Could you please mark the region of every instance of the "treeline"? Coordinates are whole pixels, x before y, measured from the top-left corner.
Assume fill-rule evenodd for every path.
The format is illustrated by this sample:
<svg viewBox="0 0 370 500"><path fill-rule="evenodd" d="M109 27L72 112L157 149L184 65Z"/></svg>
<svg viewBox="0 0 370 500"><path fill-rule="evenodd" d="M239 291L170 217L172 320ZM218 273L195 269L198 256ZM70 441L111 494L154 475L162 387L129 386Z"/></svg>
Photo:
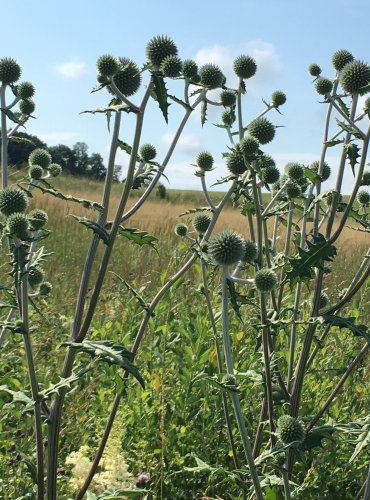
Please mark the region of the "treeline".
<svg viewBox="0 0 370 500"><path fill-rule="evenodd" d="M9 142L8 151L8 159L11 166L18 168L22 168L26 166L29 155L35 148L45 148L50 152L53 162L61 165L63 172L77 176L83 176L98 180L104 180L106 173L106 168L101 155L97 153L88 154L88 145L83 142L78 142L71 148L63 144L48 147L46 143L42 141L36 136L22 132L17 132ZM118 182L121 171L121 166L115 165L114 180Z"/></svg>

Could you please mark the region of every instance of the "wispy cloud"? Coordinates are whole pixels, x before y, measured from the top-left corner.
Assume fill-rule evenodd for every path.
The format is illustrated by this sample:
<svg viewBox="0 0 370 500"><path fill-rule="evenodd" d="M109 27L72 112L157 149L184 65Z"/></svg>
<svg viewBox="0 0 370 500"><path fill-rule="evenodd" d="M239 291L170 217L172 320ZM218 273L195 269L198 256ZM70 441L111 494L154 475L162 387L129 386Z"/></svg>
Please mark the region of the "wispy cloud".
<svg viewBox="0 0 370 500"><path fill-rule="evenodd" d="M45 142L49 145L66 144L71 144L79 139L78 138L77 134L71 132L63 131L56 131L52 132L37 132L36 134L41 140Z"/></svg>
<svg viewBox="0 0 370 500"><path fill-rule="evenodd" d="M175 150L179 152L192 154L198 152L202 147L199 137L195 134L189 133L185 133L180 137ZM167 132L162 135L162 141L166 146L170 146L174 137L174 133Z"/></svg>
<svg viewBox="0 0 370 500"><path fill-rule="evenodd" d="M64 78L67 79L76 79L81 77L87 73L86 63L78 58L75 58L70 61L63 63L57 64L55 67L56 72Z"/></svg>

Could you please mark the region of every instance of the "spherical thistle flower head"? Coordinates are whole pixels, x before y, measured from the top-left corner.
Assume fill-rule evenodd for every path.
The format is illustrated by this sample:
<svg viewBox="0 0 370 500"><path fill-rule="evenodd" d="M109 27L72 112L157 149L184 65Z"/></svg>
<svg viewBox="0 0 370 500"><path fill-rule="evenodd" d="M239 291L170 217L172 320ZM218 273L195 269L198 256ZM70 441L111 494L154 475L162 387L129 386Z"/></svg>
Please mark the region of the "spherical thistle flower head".
<svg viewBox="0 0 370 500"><path fill-rule="evenodd" d="M322 292L320 296L319 305L319 309L325 309L329 304L329 299L328 295L324 292Z"/></svg>
<svg viewBox="0 0 370 500"><path fill-rule="evenodd" d="M141 146L139 152L140 157L141 157L144 162L148 162L154 160L157 154L156 148L151 144L150 143L146 143Z"/></svg>
<svg viewBox="0 0 370 500"><path fill-rule="evenodd" d="M29 156L29 165L38 165L42 167L47 169L50 165L52 160L50 153L46 150L41 148L36 148L38 149L33 150Z"/></svg>
<svg viewBox="0 0 370 500"><path fill-rule="evenodd" d="M241 236L234 232L229 230L225 230L220 233L209 240L208 249L208 253L209 255L216 265L225 266L235 264L243 258L244 254L244 241Z"/></svg>
<svg viewBox="0 0 370 500"><path fill-rule="evenodd" d="M333 85L332 81L327 78L323 77L319 77L315 82L315 88L317 92L321 95L325 95L329 94L332 90L333 89Z"/></svg>
<svg viewBox="0 0 370 500"><path fill-rule="evenodd" d="M239 148L242 153L243 154L248 157L250 157L254 155L258 152L259 148L259 143L256 138L249 136L242 139L239 144Z"/></svg>
<svg viewBox="0 0 370 500"><path fill-rule="evenodd" d="M228 169L232 174L236 175L240 175L244 173L247 169L247 167L245 164L243 156L240 152L236 151L233 151L227 156L226 161L226 165Z"/></svg>
<svg viewBox="0 0 370 500"><path fill-rule="evenodd" d="M262 293L267 293L271 291L276 287L277 281L277 277L275 273L271 270L266 268L267 269L262 269L256 272L255 277L255 285L258 291Z"/></svg>
<svg viewBox="0 0 370 500"><path fill-rule="evenodd" d="M40 296L49 296L52 291L52 286L50 282L46 282L46 281L40 284L38 293L39 293Z"/></svg>
<svg viewBox="0 0 370 500"><path fill-rule="evenodd" d="M29 176L32 180L38 180L42 178L44 172L42 167L39 165L31 165L29 168L28 172Z"/></svg>
<svg viewBox="0 0 370 500"><path fill-rule="evenodd" d="M198 72L198 66L194 60L187 59L182 62L182 73L184 77L188 79L192 79L197 76Z"/></svg>
<svg viewBox="0 0 370 500"><path fill-rule="evenodd" d="M272 185L271 190L272 196L275 196L281 188L281 178L276 182Z"/></svg>
<svg viewBox="0 0 370 500"><path fill-rule="evenodd" d="M38 267L34 266L31 266L28 271L28 281L31 287L37 287L44 279L44 274L42 269Z"/></svg>
<svg viewBox="0 0 370 500"><path fill-rule="evenodd" d="M325 161L323 165L321 177L323 182L327 180L330 177L331 173L331 169L329 165L328 165ZM319 169L319 165L320 165L319 161L315 161L311 164L310 169L312 170L317 174Z"/></svg>
<svg viewBox="0 0 370 500"><path fill-rule="evenodd" d="M255 75L257 69L257 65L255 61L251 56L245 55L239 55L234 61L233 65L233 69L235 73L239 78L244 79L248 79Z"/></svg>
<svg viewBox="0 0 370 500"><path fill-rule="evenodd" d="M62 167L58 164L57 163L53 163L49 165L48 169L49 173L52 177L56 177L60 175L62 171Z"/></svg>
<svg viewBox="0 0 370 500"><path fill-rule="evenodd" d="M270 155L264 154L258 157L258 165L260 168L261 169L265 169L269 167L276 167L276 162Z"/></svg>
<svg viewBox="0 0 370 500"><path fill-rule="evenodd" d="M255 261L256 260L258 255L258 251L256 243L250 240L246 240L244 243L244 254L243 261L248 262L250 263Z"/></svg>
<svg viewBox="0 0 370 500"><path fill-rule="evenodd" d="M300 187L299 183L298 183L294 181L288 181L286 185L286 193L289 199L293 199L299 197L302 193L301 187Z"/></svg>
<svg viewBox="0 0 370 500"><path fill-rule="evenodd" d="M261 177L264 183L267 184L272 184L276 183L279 179L280 177L280 173L277 167L271 165L266 168L263 169L261 173Z"/></svg>
<svg viewBox="0 0 370 500"><path fill-rule="evenodd" d="M233 124L235 120L235 113L231 110L226 110L222 113L221 117L223 124L227 127L231 127Z"/></svg>
<svg viewBox="0 0 370 500"><path fill-rule="evenodd" d="M316 77L320 75L321 74L321 70L320 66L314 63L308 67L308 71L311 76Z"/></svg>
<svg viewBox="0 0 370 500"><path fill-rule="evenodd" d="M355 60L350 62L344 66L339 75L339 80L342 87L345 92L349 94L358 94L362 95L369 91L363 88L370 84L370 66L366 63L362 61Z"/></svg>
<svg viewBox="0 0 370 500"><path fill-rule="evenodd" d="M23 213L13 213L8 217L7 222L7 228L10 234L14 235L21 239L26 239L28 236L29 222L26 215Z"/></svg>
<svg viewBox="0 0 370 500"><path fill-rule="evenodd" d="M213 165L214 161L212 154L206 151L202 151L204 152L199 153L196 159L196 163L199 168L204 171L208 171L212 170Z"/></svg>
<svg viewBox="0 0 370 500"><path fill-rule="evenodd" d="M280 440L285 444L290 444L294 442L302 443L305 437L305 431L302 423L299 419L286 415L284 415L278 419L277 426L277 433Z"/></svg>
<svg viewBox="0 0 370 500"><path fill-rule="evenodd" d="M335 52L332 57L332 62L333 66L336 71L340 71L350 62L354 60L354 58L352 54L347 50L343 49Z"/></svg>
<svg viewBox="0 0 370 500"><path fill-rule="evenodd" d="M199 71L200 80L201 84L209 89L215 89L223 86L225 82L225 77L221 70L217 65L210 63L211 64L206 64L201 67Z"/></svg>
<svg viewBox="0 0 370 500"><path fill-rule="evenodd" d="M19 99L28 99L33 97L35 92L35 90L34 85L30 82L26 81L21 83L16 87L16 94Z"/></svg>
<svg viewBox="0 0 370 500"><path fill-rule="evenodd" d="M364 112L368 114L369 116L370 114L370 97L369 97L365 100L364 107Z"/></svg>
<svg viewBox="0 0 370 500"><path fill-rule="evenodd" d="M178 52L178 48L174 42L171 38L167 36L160 35L152 38L148 43L146 47L146 54L149 61L153 66L158 67L160 66L162 62L167 56L172 55L177 56Z"/></svg>
<svg viewBox="0 0 370 500"><path fill-rule="evenodd" d="M302 177L298 179L296 181L299 185L301 189L301 193L305 193L309 185L309 182L306 177Z"/></svg>
<svg viewBox="0 0 370 500"><path fill-rule="evenodd" d="M47 224L48 220L48 216L46 212L44 210L40 209L34 209L28 213L28 219L30 226L31 231L36 231L42 228Z"/></svg>
<svg viewBox="0 0 370 500"><path fill-rule="evenodd" d="M26 194L22 191L12 188L4 188L0 193L0 212L7 217L14 213L19 212L24 212L27 208L28 204L28 200Z"/></svg>
<svg viewBox="0 0 370 500"><path fill-rule="evenodd" d="M248 127L248 131L251 136L257 139L260 144L266 144L270 142L274 139L275 133L275 127L269 120L264 117L260 117L252 121Z"/></svg>
<svg viewBox="0 0 370 500"><path fill-rule="evenodd" d="M225 89L227 90L223 90L220 95L220 100L221 104L225 107L229 107L233 106L236 102L236 95L234 91L229 89Z"/></svg>
<svg viewBox="0 0 370 500"><path fill-rule="evenodd" d="M370 171L365 171L363 174L362 178L361 185L365 186L369 186L370 184Z"/></svg>
<svg viewBox="0 0 370 500"><path fill-rule="evenodd" d="M140 86L141 82L141 75L140 70L136 63L132 60L128 58L119 58L118 61L119 65L119 69L112 79L114 83L118 89L123 95L128 97L136 93Z"/></svg>
<svg viewBox="0 0 370 500"><path fill-rule="evenodd" d="M175 234L182 237L186 236L186 235L188 231L188 227L183 223L179 223L175 225Z"/></svg>
<svg viewBox="0 0 370 500"><path fill-rule="evenodd" d="M169 55L164 58L161 63L160 68L164 76L172 78L176 78L176 77L180 76L182 68L182 63L179 57L178 57L174 55Z"/></svg>
<svg viewBox="0 0 370 500"><path fill-rule="evenodd" d="M290 178L297 181L303 177L304 177L304 168L301 164L293 162L292 163L288 163L285 167L285 171L289 178Z"/></svg>
<svg viewBox="0 0 370 500"><path fill-rule="evenodd" d="M20 112L24 115L30 115L34 112L35 108L35 104L33 100L30 98L26 98L28 99L24 99L19 102L19 108Z"/></svg>
<svg viewBox="0 0 370 500"><path fill-rule="evenodd" d="M328 191L325 197L325 198L327 206L328 206L332 205L333 201L334 195L333 191ZM342 195L339 195L339 198L337 200L338 203L341 203L343 199Z"/></svg>
<svg viewBox="0 0 370 500"><path fill-rule="evenodd" d="M367 191L363 190L358 192L357 197L358 202L363 206L368 206L370 203L370 193Z"/></svg>
<svg viewBox="0 0 370 500"><path fill-rule="evenodd" d="M280 91L275 91L271 96L271 103L275 108L285 104L286 100L287 100L286 95L284 92Z"/></svg>
<svg viewBox="0 0 370 500"><path fill-rule="evenodd" d="M119 64L116 58L111 55L107 54L99 57L96 64L98 74L104 77L109 78L115 75L119 69Z"/></svg>
<svg viewBox="0 0 370 500"><path fill-rule="evenodd" d="M199 214L193 218L192 223L193 227L198 233L203 234L206 232L210 224L211 220L210 216L206 214Z"/></svg>
<svg viewBox="0 0 370 500"><path fill-rule="evenodd" d="M2 58L0 61L0 81L5 85L11 84L17 82L21 75L21 68L17 62L12 58Z"/></svg>

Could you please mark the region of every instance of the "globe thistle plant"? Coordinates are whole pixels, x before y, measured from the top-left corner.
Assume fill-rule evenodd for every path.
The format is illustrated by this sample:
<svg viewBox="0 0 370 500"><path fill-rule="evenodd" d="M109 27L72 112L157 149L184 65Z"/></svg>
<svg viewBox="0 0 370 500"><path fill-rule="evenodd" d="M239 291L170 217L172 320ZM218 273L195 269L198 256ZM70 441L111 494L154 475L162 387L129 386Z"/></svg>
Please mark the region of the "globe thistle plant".
<svg viewBox="0 0 370 500"><path fill-rule="evenodd" d="M34 266L31 266L28 271L28 281L30 285L32 288L36 288L44 279L44 273L42 269L38 267Z"/></svg>
<svg viewBox="0 0 370 500"><path fill-rule="evenodd" d="M233 124L235 120L235 115L233 111L231 110L225 110L222 114L221 118L223 123L226 127L231 127Z"/></svg>
<svg viewBox="0 0 370 500"><path fill-rule="evenodd" d="M33 150L29 156L29 160L28 160L30 165L37 165L43 168L48 169L52 161L52 159L50 153L44 149L40 148L36 148L38 149Z"/></svg>
<svg viewBox="0 0 370 500"><path fill-rule="evenodd" d="M240 152L236 151L233 151L227 156L226 161L226 165L229 171L234 175L240 175L244 173L247 169L243 156Z"/></svg>
<svg viewBox="0 0 370 500"><path fill-rule="evenodd" d="M146 143L140 147L139 152L140 157L141 157L144 162L149 162L155 159L157 153L156 149L152 144Z"/></svg>
<svg viewBox="0 0 370 500"><path fill-rule="evenodd" d="M217 65L210 63L211 64L206 64L201 67L199 71L200 80L201 84L209 89L215 89L223 86L225 82L225 77L220 69Z"/></svg>
<svg viewBox="0 0 370 500"><path fill-rule="evenodd" d="M370 172L369 170L364 172L362 178L361 185L365 186L369 186L370 184Z"/></svg>
<svg viewBox="0 0 370 500"><path fill-rule="evenodd" d="M193 218L192 223L193 227L198 233L203 234L206 232L210 224L211 220L210 216L206 214L199 214Z"/></svg>
<svg viewBox="0 0 370 500"><path fill-rule="evenodd" d="M261 144L266 144L270 142L274 139L275 135L275 127L269 120L264 117L261 117L254 120L249 124L248 129L249 134L257 140Z"/></svg>
<svg viewBox="0 0 370 500"><path fill-rule="evenodd" d="M152 38L148 43L146 47L146 52L148 60L154 67L159 68L162 62L166 57L171 56L177 56L178 52L177 46L171 38L167 36L160 35Z"/></svg>
<svg viewBox="0 0 370 500"><path fill-rule="evenodd" d="M25 239L28 237L29 221L27 217L24 213L17 213L17 212L10 215L7 220L7 229L10 234L15 236L21 239Z"/></svg>
<svg viewBox="0 0 370 500"><path fill-rule="evenodd" d="M287 98L285 93L281 91L275 91L271 96L271 105L275 107L276 108L286 103Z"/></svg>
<svg viewBox="0 0 370 500"><path fill-rule="evenodd" d="M175 225L175 234L182 237L186 236L188 231L188 227L183 223L179 223Z"/></svg>
<svg viewBox="0 0 370 500"><path fill-rule="evenodd" d="M42 178L43 174L43 169L40 165L34 164L36 165L31 165L28 172L31 179L34 180L38 180Z"/></svg>
<svg viewBox="0 0 370 500"><path fill-rule="evenodd" d="M366 63L362 61L354 60L344 66L340 73L339 77L340 83L344 91L349 94L355 94L357 93L361 95L369 91L367 87L370 83L370 66Z"/></svg>
<svg viewBox="0 0 370 500"><path fill-rule="evenodd" d="M271 270L266 268L267 269L262 269L256 272L255 277L255 285L258 291L262 293L267 293L272 291L276 287L277 283L277 277L275 273Z"/></svg>
<svg viewBox="0 0 370 500"><path fill-rule="evenodd" d="M253 156L258 152L259 148L259 143L257 139L251 136L249 136L242 139L239 144L239 148L242 153L243 154L247 157L249 157Z"/></svg>
<svg viewBox="0 0 370 500"><path fill-rule="evenodd" d="M118 61L119 65L119 69L115 74L113 78L114 83L118 89L124 96L129 97L136 93L140 87L141 81L141 74L139 68L135 62L128 58L119 58Z"/></svg>
<svg viewBox="0 0 370 500"><path fill-rule="evenodd" d="M357 195L357 199L360 205L364 206L368 206L370 203L370 194L368 191L362 190L363 191L359 191Z"/></svg>
<svg viewBox="0 0 370 500"><path fill-rule="evenodd" d="M30 225L30 230L35 231L39 230L42 228L47 224L48 220L48 216L47 214L44 210L40 209L33 209L33 210L29 212L27 217Z"/></svg>
<svg viewBox="0 0 370 500"><path fill-rule="evenodd" d="M241 55L236 58L233 64L233 68L235 73L239 78L244 79L248 79L254 76L257 70L257 65L255 61L251 56L245 55Z"/></svg>
<svg viewBox="0 0 370 500"><path fill-rule="evenodd" d="M179 57L178 57L174 55L169 55L164 58L161 63L160 68L164 75L164 76L172 78L176 78L176 77L180 76L182 69L182 63Z"/></svg>
<svg viewBox="0 0 370 500"><path fill-rule="evenodd" d="M12 58L2 58L0 61L0 82L5 85L13 84L18 81L21 75L21 68L17 62Z"/></svg>
<svg viewBox="0 0 370 500"><path fill-rule="evenodd" d="M222 266L228 266L234 264L243 259L245 249L244 240L236 232L225 230L220 233L209 240L208 249L208 253L215 264Z"/></svg>
<svg viewBox="0 0 370 500"><path fill-rule="evenodd" d="M333 88L333 84L332 81L327 78L323 77L320 77L316 79L315 84L315 88L317 92L321 95L325 95L330 94Z"/></svg>
<svg viewBox="0 0 370 500"><path fill-rule="evenodd" d="M198 73L198 66L195 61L189 59L182 61L182 73L184 77L188 79L192 79L196 77Z"/></svg>
<svg viewBox="0 0 370 500"><path fill-rule="evenodd" d="M29 98L28 99L24 99L19 102L19 108L20 112L24 115L30 115L34 112L35 108L35 104L33 100Z"/></svg>
<svg viewBox="0 0 370 500"><path fill-rule="evenodd" d="M220 101L224 107L230 107L236 104L236 96L235 91L228 89L221 91L220 97Z"/></svg>
<svg viewBox="0 0 370 500"><path fill-rule="evenodd" d="M57 163L53 163L49 165L48 170L49 173L51 177L56 177L60 175L62 171L62 167L58 164Z"/></svg>
<svg viewBox="0 0 370 500"><path fill-rule="evenodd" d="M117 72L119 68L119 64L116 58L110 55L106 54L99 57L96 64L97 68L98 74L104 77L109 78L115 75Z"/></svg>
<svg viewBox="0 0 370 500"><path fill-rule="evenodd" d="M280 173L276 166L270 165L262 170L261 175L261 177L264 183L268 184L272 184L276 183L279 179L280 177Z"/></svg>
<svg viewBox="0 0 370 500"><path fill-rule="evenodd" d="M25 212L27 208L28 204L27 196L24 192L14 188L7 188L0 191L0 212L7 217L14 213L19 212Z"/></svg>
<svg viewBox="0 0 370 500"><path fill-rule="evenodd" d="M349 63L353 61L354 59L353 55L347 50L343 49L335 52L332 57L332 63L335 70L339 72Z"/></svg>
<svg viewBox="0 0 370 500"><path fill-rule="evenodd" d="M250 263L255 261L256 260L258 255L258 251L257 246L255 242L250 240L246 240L245 242L244 240L244 254L243 261Z"/></svg>
<svg viewBox="0 0 370 500"><path fill-rule="evenodd" d="M25 81L16 86L16 96L20 99L29 99L33 97L35 92L35 90L34 85L30 82Z"/></svg>
<svg viewBox="0 0 370 500"><path fill-rule="evenodd" d="M314 63L308 67L308 71L311 76L316 77L320 76L321 72L321 70L320 66Z"/></svg>
<svg viewBox="0 0 370 500"><path fill-rule="evenodd" d="M291 444L295 442L302 443L305 438L305 431L301 421L299 419L286 415L284 415L278 419L277 426L277 433L280 440L285 444Z"/></svg>
<svg viewBox="0 0 370 500"><path fill-rule="evenodd" d="M324 182L329 179L331 173L331 169L329 165L325 162L324 161L323 165L321 177L323 182ZM317 175L319 169L319 165L320 165L319 161L315 161L310 165L310 169L314 171Z"/></svg>
<svg viewBox="0 0 370 500"><path fill-rule="evenodd" d="M288 163L285 167L285 171L288 177L293 180L297 181L303 177L304 177L304 168L301 164L293 162L294 163Z"/></svg>

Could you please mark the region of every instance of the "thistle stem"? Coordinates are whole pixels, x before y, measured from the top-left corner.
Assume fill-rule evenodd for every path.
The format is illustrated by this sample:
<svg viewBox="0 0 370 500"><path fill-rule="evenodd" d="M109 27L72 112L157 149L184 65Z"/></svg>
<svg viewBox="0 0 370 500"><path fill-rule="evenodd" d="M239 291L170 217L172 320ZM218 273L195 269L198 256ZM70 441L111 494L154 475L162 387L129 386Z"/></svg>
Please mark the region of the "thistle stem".
<svg viewBox="0 0 370 500"><path fill-rule="evenodd" d="M1 85L0 90L1 126L1 162L2 184L2 189L7 188L8 182L7 170L8 164L7 165L8 159L7 160L8 151L7 125L6 119L6 115L4 111L3 111L6 107L5 95L6 91L6 85Z"/></svg>

